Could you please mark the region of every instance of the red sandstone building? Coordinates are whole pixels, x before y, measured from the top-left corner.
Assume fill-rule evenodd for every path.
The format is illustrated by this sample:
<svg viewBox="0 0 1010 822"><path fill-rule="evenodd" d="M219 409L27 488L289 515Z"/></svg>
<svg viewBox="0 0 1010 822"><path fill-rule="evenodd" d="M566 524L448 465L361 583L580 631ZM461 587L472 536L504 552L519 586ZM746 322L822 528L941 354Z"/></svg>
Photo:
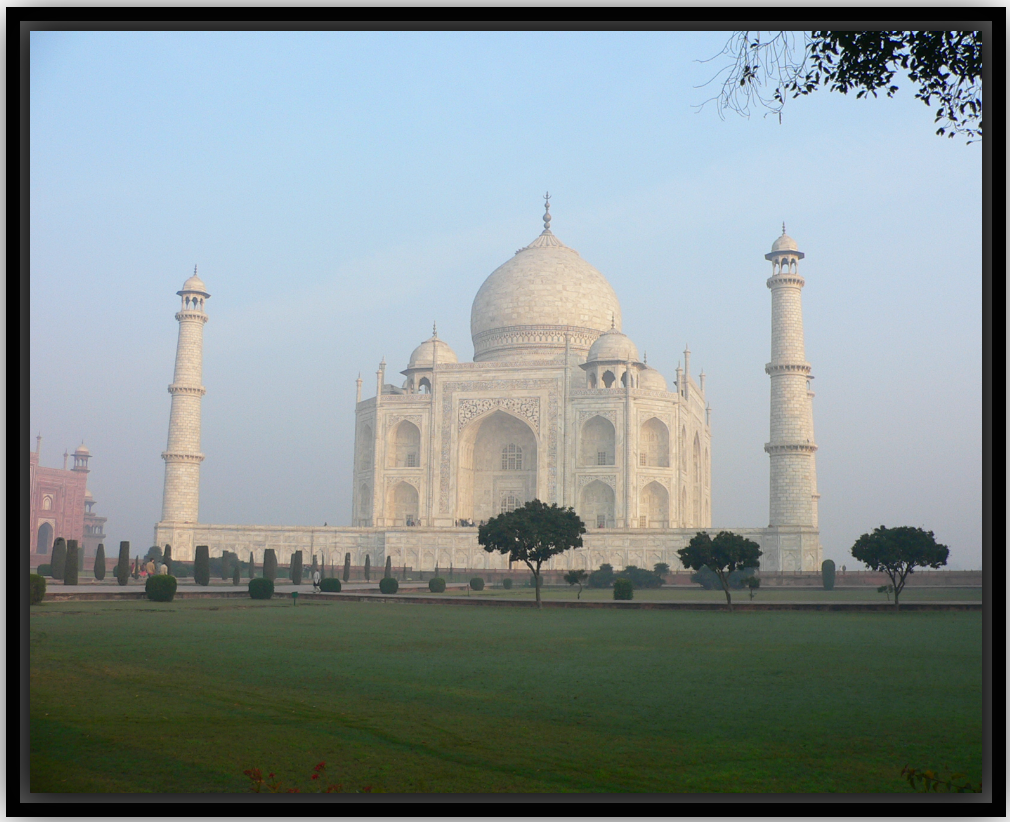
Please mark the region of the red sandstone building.
<svg viewBox="0 0 1010 822"><path fill-rule="evenodd" d="M98 544L105 540L104 525L106 518L98 516L91 511L95 502L87 488L88 463L91 454L83 443L73 453L73 468L67 469L69 454L65 452L63 470L39 465L41 436L36 439L36 450L30 453L30 475L29 566L33 567L49 562L54 541L59 537L76 540L84 548L84 557L94 557Z"/></svg>

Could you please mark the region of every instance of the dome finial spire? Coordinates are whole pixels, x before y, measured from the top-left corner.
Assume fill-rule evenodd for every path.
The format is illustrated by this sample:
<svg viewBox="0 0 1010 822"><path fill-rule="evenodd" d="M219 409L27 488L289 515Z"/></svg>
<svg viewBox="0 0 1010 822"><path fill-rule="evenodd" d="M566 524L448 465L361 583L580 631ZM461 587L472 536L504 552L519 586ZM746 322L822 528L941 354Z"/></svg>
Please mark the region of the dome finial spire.
<svg viewBox="0 0 1010 822"><path fill-rule="evenodd" d="M785 236L786 234L786 227L784 222L783 220L782 227L782 235Z"/></svg>
<svg viewBox="0 0 1010 822"><path fill-rule="evenodd" d="M433 338L437 338L437 323L433 321Z"/></svg>
<svg viewBox="0 0 1010 822"><path fill-rule="evenodd" d="M545 202L544 226L544 230L549 232L550 230L551 214L550 216L549 210L550 202L549 204L550 196L548 191L544 196Z"/></svg>

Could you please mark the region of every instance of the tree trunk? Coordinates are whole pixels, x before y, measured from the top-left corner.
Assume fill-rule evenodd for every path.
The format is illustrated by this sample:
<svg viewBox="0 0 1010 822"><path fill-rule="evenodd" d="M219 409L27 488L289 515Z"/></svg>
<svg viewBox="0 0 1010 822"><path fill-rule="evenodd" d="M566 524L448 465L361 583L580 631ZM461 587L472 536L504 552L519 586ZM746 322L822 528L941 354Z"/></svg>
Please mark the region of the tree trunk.
<svg viewBox="0 0 1010 822"><path fill-rule="evenodd" d="M727 601L728 609L731 613L732 609L733 611L731 597L729 590L728 582L720 576L723 586Z"/></svg>

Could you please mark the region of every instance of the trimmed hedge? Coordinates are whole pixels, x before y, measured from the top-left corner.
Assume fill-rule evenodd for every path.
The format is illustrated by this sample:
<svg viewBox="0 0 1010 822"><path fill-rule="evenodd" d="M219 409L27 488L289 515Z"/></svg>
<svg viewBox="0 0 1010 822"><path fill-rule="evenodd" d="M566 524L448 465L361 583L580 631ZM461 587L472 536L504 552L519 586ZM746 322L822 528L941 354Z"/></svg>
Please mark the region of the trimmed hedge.
<svg viewBox="0 0 1010 822"><path fill-rule="evenodd" d="M323 578L320 582L320 590L323 592L330 592L339 593L341 590L341 582L338 578Z"/></svg>
<svg viewBox="0 0 1010 822"><path fill-rule="evenodd" d="M295 551L292 556L290 564L290 578L293 584L298 585L302 583L302 576L303 562L302 551Z"/></svg>
<svg viewBox="0 0 1010 822"><path fill-rule="evenodd" d="M441 593L445 591L446 587L446 582L444 578L439 577L435 577L429 580L429 591L432 593Z"/></svg>
<svg viewBox="0 0 1010 822"><path fill-rule="evenodd" d="M62 537L58 537L54 544L51 565L52 563L52 577L55 579L63 579L66 559L66 540Z"/></svg>
<svg viewBox="0 0 1010 822"><path fill-rule="evenodd" d="M272 580L265 577L251 579L248 584L249 592L252 599L270 600L274 592L274 584Z"/></svg>
<svg viewBox="0 0 1010 822"><path fill-rule="evenodd" d="M130 560L129 555L130 549L130 545L129 541L121 541L118 561L115 572L119 586L125 586L128 581L130 573Z"/></svg>
<svg viewBox="0 0 1010 822"><path fill-rule="evenodd" d="M483 591L485 584L483 579L479 577L475 577L470 580L470 588L475 591Z"/></svg>
<svg viewBox="0 0 1010 822"><path fill-rule="evenodd" d="M277 561L275 549L265 549L263 567L263 578L273 582L277 577Z"/></svg>
<svg viewBox="0 0 1010 822"><path fill-rule="evenodd" d="M162 575L154 575L148 577L145 585L145 592L148 599L157 602L171 602L177 590L177 582L176 578L167 574Z"/></svg>
<svg viewBox="0 0 1010 822"><path fill-rule="evenodd" d="M633 600L633 585L629 579L619 578L614 581L613 590L613 596L614 600Z"/></svg>
<svg viewBox="0 0 1010 822"><path fill-rule="evenodd" d="M106 573L106 560L104 544L99 544L97 549L94 566L94 576L96 580L100 581L104 580Z"/></svg>
<svg viewBox="0 0 1010 822"><path fill-rule="evenodd" d="M824 590L833 590L835 582L835 564L832 560L828 559L822 562L821 571Z"/></svg>
<svg viewBox="0 0 1010 822"><path fill-rule="evenodd" d="M387 557L386 559L384 575L385 578L391 578L392 574L391 557Z"/></svg>
<svg viewBox="0 0 1010 822"><path fill-rule="evenodd" d="M46 580L41 574L29 574L29 596L31 605L36 605L41 603L46 592Z"/></svg>
<svg viewBox="0 0 1010 822"><path fill-rule="evenodd" d="M364 565L364 577L366 582L370 580L370 555L366 554Z"/></svg>
<svg viewBox="0 0 1010 822"><path fill-rule="evenodd" d="M209 547L205 545L198 545L195 550L195 554L193 574L195 583L199 585L205 586L209 585L210 577L210 566Z"/></svg>
<svg viewBox="0 0 1010 822"><path fill-rule="evenodd" d="M63 575L64 585L78 585L78 573L79 559L84 551L79 551L77 540L67 540L66 558Z"/></svg>
<svg viewBox="0 0 1010 822"><path fill-rule="evenodd" d="M379 585L380 591L385 594L395 594L398 590L398 581L392 577L386 577L381 579Z"/></svg>
<svg viewBox="0 0 1010 822"><path fill-rule="evenodd" d="M513 588L513 581L509 578L505 578L502 582L502 587L507 590Z"/></svg>
<svg viewBox="0 0 1010 822"><path fill-rule="evenodd" d="M51 564L41 564L37 567L36 572L37 574L43 576L51 576L52 572L52 568Z"/></svg>

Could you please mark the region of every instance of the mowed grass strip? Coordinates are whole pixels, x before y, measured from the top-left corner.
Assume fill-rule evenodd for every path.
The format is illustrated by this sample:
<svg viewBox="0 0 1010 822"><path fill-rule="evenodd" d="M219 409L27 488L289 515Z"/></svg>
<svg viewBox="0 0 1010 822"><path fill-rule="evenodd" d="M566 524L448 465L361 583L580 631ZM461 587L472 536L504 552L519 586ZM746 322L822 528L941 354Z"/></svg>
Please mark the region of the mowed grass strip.
<svg viewBox="0 0 1010 822"><path fill-rule="evenodd" d="M155 606L149 602L49 603L31 609L31 785L33 792L231 792L249 789L242 771L255 766L305 790L314 764L326 761L326 781L378 792L902 792L911 790L898 775L903 765L961 770L978 783L982 769L982 614L972 613L691 612L530 610L344 602L312 603L189 600Z"/></svg>

